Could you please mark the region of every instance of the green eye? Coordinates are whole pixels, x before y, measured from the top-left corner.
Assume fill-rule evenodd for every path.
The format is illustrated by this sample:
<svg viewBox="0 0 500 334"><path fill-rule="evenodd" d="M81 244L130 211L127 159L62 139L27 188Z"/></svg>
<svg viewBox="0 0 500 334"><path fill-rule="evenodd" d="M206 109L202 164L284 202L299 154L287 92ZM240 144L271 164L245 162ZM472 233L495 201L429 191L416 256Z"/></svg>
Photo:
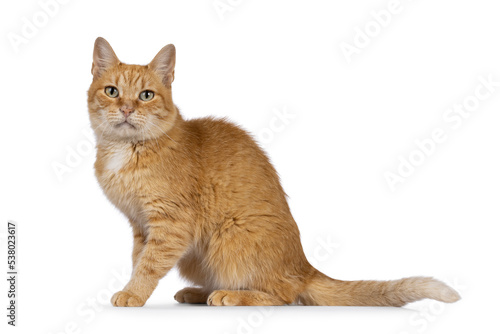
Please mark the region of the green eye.
<svg viewBox="0 0 500 334"><path fill-rule="evenodd" d="M118 89L112 86L107 86L105 89L105 91L106 95L112 98L114 98L118 97L119 93L118 94Z"/></svg>
<svg viewBox="0 0 500 334"><path fill-rule="evenodd" d="M154 96L154 92L153 92L149 90L144 90L146 91L141 92L139 96L140 100L144 101L148 101L152 100Z"/></svg>

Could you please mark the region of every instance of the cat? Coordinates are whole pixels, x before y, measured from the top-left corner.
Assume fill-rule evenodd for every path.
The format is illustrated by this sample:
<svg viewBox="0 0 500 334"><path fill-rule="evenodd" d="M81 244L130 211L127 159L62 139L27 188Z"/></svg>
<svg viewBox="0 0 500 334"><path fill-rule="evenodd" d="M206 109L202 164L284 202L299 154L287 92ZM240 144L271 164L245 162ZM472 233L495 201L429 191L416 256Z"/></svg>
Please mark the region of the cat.
<svg viewBox="0 0 500 334"><path fill-rule="evenodd" d="M390 281L343 281L330 278L313 267L304 256L297 225L292 216L277 173L264 152L248 133L225 119L204 118L185 121L171 99L175 68L175 47L171 44L164 47L147 66L130 65L120 62L109 43L104 38L97 38L94 47L92 70L93 80L88 92L88 105L90 121L97 139L95 174L104 194L128 219L132 228L134 241L132 254L133 272L129 283L111 298L113 306L139 307L144 305L161 279L176 265L182 277L195 285L181 290L173 297L180 303L205 303L209 305L282 305L286 304L368 306L400 306L425 298L451 303L461 299L457 292L442 282L428 277L413 277Z"/></svg>

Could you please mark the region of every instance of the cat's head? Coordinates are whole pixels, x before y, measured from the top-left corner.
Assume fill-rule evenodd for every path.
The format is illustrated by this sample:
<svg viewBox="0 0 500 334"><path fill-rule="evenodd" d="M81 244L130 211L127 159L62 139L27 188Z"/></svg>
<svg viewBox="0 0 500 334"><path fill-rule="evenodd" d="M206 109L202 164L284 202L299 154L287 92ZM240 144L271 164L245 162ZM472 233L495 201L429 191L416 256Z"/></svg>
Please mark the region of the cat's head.
<svg viewBox="0 0 500 334"><path fill-rule="evenodd" d="M168 132L174 125L178 111L172 102L171 85L174 78L175 54L175 47L171 44L164 47L149 64L144 66L124 64L119 60L108 42L100 36L95 42L92 67L93 81L88 92L88 105L91 124L98 139L102 139L110 141L129 141L134 142L158 138Z"/></svg>

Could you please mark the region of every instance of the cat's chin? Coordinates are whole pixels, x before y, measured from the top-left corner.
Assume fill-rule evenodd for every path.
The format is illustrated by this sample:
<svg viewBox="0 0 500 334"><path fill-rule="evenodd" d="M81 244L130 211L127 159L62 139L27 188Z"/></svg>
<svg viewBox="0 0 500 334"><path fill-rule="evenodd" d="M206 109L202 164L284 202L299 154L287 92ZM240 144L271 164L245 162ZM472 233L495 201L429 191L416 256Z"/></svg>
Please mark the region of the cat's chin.
<svg viewBox="0 0 500 334"><path fill-rule="evenodd" d="M123 122L112 126L112 131L109 130L102 134L102 138L107 141L118 142L136 142L141 141L145 139L143 133L135 126L127 122Z"/></svg>
<svg viewBox="0 0 500 334"><path fill-rule="evenodd" d="M116 124L112 132L115 136L120 137L124 139L131 138L136 136L140 133L137 130L136 126L127 122L121 122L123 123Z"/></svg>

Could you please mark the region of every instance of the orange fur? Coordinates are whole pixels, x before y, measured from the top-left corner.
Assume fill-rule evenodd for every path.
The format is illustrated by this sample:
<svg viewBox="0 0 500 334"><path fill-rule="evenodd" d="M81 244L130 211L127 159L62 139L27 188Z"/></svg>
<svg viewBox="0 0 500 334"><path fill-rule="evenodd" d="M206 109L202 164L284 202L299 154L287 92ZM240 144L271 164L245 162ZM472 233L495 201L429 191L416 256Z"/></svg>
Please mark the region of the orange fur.
<svg viewBox="0 0 500 334"><path fill-rule="evenodd" d="M96 176L104 192L111 202L127 216L133 229L134 240L132 277L124 289L113 296L112 303L116 306L142 306L153 292L159 280L177 264L181 275L199 287L181 289L174 297L178 302L207 303L211 305L278 305L296 303L307 305L376 305L399 306L425 297L452 303L460 298L458 294L446 285L430 278L411 278L388 282L368 281L346 282L331 279L313 268L306 259L300 242L299 231L291 213L277 174L266 155L248 133L225 120L207 118L185 121L172 101L171 85L174 78L175 52L173 45L164 47L148 66L122 64L118 59L109 44L99 37L95 45L92 71L94 78L88 93L89 115L97 140ZM139 99L140 93L146 90L153 92L155 97L148 101ZM110 86L117 89L119 96L109 97L104 89Z"/></svg>

